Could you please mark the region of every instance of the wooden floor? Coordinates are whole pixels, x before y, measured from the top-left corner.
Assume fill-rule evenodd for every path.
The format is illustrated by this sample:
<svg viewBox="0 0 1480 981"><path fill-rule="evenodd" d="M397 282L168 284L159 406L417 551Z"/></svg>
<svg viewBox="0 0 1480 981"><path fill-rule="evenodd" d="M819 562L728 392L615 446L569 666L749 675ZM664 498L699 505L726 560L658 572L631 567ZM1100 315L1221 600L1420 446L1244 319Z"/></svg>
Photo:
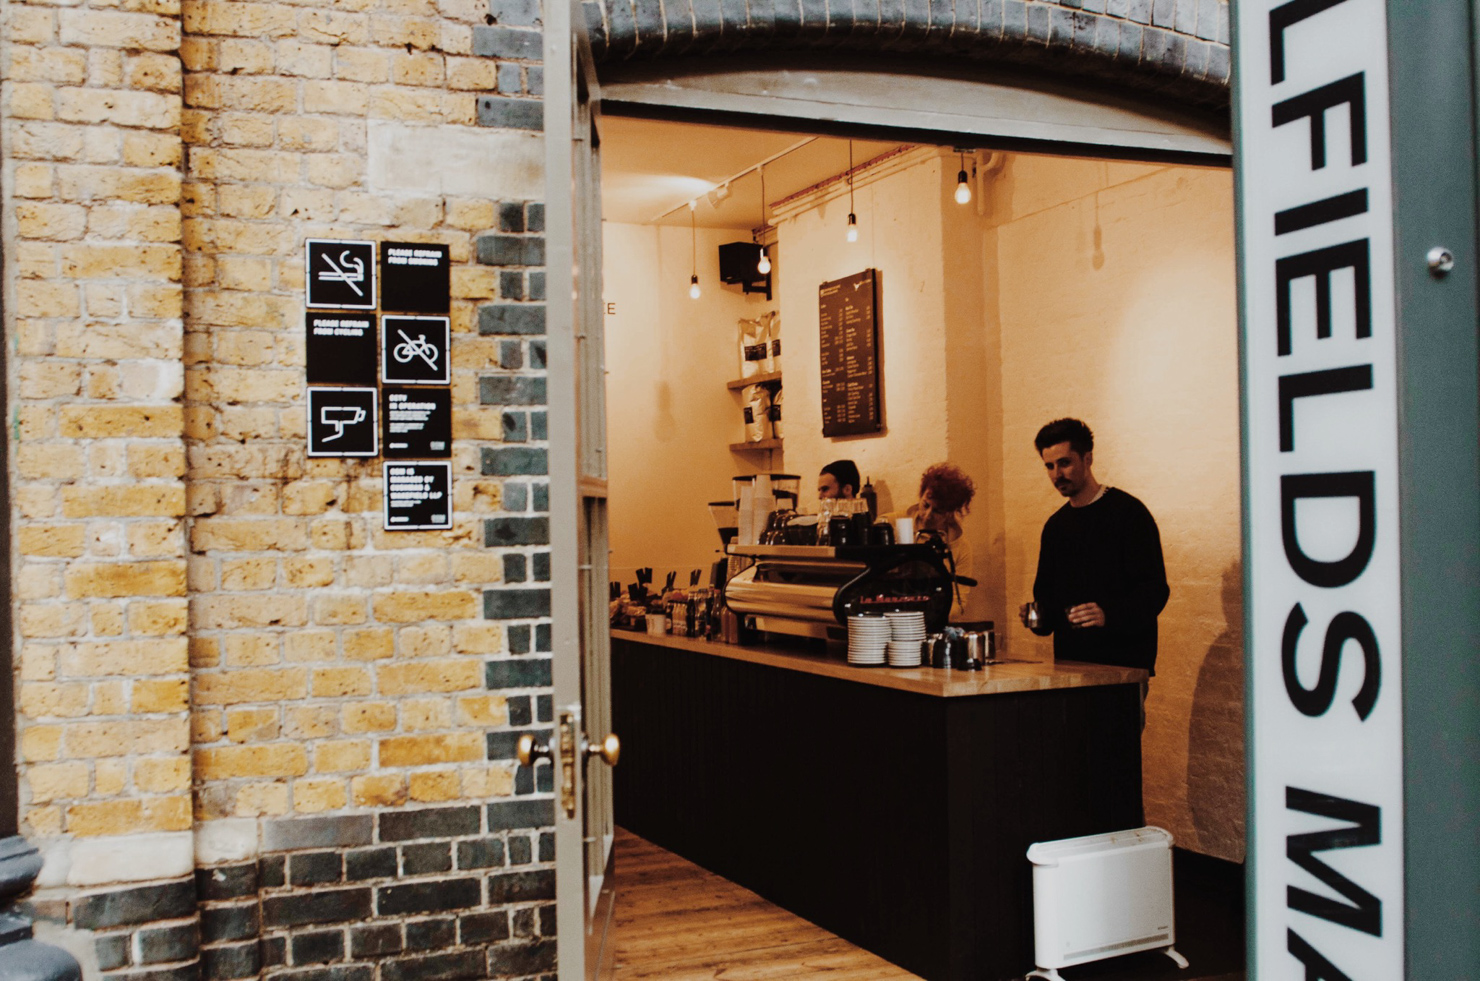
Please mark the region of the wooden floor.
<svg viewBox="0 0 1480 981"><path fill-rule="evenodd" d="M906 981L917 977L760 898L756 894L699 867L620 828L615 841L618 898L616 909L616 981L659 979L666 981L750 981L820 977L830 981Z"/></svg>

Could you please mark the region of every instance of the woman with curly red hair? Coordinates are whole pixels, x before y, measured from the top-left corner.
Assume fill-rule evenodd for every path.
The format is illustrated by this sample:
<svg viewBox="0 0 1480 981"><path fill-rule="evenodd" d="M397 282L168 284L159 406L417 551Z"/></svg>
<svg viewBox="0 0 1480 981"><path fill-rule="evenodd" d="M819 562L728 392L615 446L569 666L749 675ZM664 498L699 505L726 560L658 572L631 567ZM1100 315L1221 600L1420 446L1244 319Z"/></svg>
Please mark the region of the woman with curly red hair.
<svg viewBox="0 0 1480 981"><path fill-rule="evenodd" d="M933 535L940 535L950 551L955 573L958 577L972 578L973 554L969 543L965 538L960 518L967 513L975 492L973 479L959 468L948 463L938 463L926 469L920 479L918 502L900 515L914 518L917 540ZM963 617L963 607L968 588L957 583L951 614L952 620Z"/></svg>

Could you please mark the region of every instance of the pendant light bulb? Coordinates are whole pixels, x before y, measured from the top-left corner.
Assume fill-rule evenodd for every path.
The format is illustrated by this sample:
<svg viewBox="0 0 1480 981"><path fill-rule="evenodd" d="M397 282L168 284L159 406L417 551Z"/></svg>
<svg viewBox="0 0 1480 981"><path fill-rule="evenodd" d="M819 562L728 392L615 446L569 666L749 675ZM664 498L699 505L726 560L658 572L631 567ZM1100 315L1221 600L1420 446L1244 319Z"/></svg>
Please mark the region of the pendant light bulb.
<svg viewBox="0 0 1480 981"><path fill-rule="evenodd" d="M958 183L955 191L954 198L957 203L963 205L968 204L972 198L972 193L969 185L967 172L963 169L958 173Z"/></svg>
<svg viewBox="0 0 1480 981"><path fill-rule="evenodd" d="M846 235L847 242L853 243L858 241L858 228L856 215L853 213L848 214L848 223Z"/></svg>
<svg viewBox="0 0 1480 981"><path fill-rule="evenodd" d="M689 295L691 299L699 299L701 295L701 291L698 280L697 274L691 275L691 285L689 289Z"/></svg>
<svg viewBox="0 0 1480 981"><path fill-rule="evenodd" d="M772 263L766 250L763 245L760 249L760 255L757 267L757 271L762 275L766 275L770 273L772 268Z"/></svg>

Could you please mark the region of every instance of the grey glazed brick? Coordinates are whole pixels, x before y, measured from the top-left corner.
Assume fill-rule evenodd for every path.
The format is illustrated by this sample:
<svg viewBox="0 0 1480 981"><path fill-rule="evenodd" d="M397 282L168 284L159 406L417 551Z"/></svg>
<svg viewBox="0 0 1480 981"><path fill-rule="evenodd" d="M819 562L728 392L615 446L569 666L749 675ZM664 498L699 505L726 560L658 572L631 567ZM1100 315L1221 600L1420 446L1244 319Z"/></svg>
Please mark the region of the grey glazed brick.
<svg viewBox="0 0 1480 981"><path fill-rule="evenodd" d="M524 201L506 201L500 203L498 208L499 230L506 233L523 233L526 229L525 215L526 209Z"/></svg>
<svg viewBox="0 0 1480 981"><path fill-rule="evenodd" d="M457 867L461 870L503 867L504 862L504 844L502 840L494 838L458 842L457 847Z"/></svg>
<svg viewBox="0 0 1480 981"><path fill-rule="evenodd" d="M419 875L450 871L452 866L452 851L450 842L428 842L428 843L408 845L402 848L401 866L403 875Z"/></svg>
<svg viewBox="0 0 1480 981"><path fill-rule="evenodd" d="M1119 21L1108 17L1099 17L1096 22L1096 29L1093 42L1093 49L1113 57L1119 53L1119 37L1121 25Z"/></svg>
<svg viewBox="0 0 1480 981"><path fill-rule="evenodd" d="M193 959L199 951L199 940L196 923L192 922L157 928L139 930L134 937L134 959L137 964L160 964Z"/></svg>
<svg viewBox="0 0 1480 981"><path fill-rule="evenodd" d="M556 947L554 940L542 939L537 941L500 945L489 949L489 964L491 969L502 973L494 976L515 977L553 971L555 967Z"/></svg>
<svg viewBox="0 0 1480 981"><path fill-rule="evenodd" d="M548 518L543 516L519 517L504 517L500 516L485 520L485 545L490 547L501 546L534 545L548 544L550 539Z"/></svg>
<svg viewBox="0 0 1480 981"><path fill-rule="evenodd" d="M547 413L543 411L532 411L529 415L529 432L531 440L542 441L547 440L548 436L547 423Z"/></svg>
<svg viewBox="0 0 1480 981"><path fill-rule="evenodd" d="M541 448L517 446L511 447L483 448L481 455L481 475L488 476L541 475L548 473L547 451ZM547 510L537 506L535 510Z"/></svg>
<svg viewBox="0 0 1480 981"><path fill-rule="evenodd" d="M371 844L373 832L373 818L369 815L345 815L347 816L273 819L265 822L262 832L263 850L269 852L328 847L345 847Z"/></svg>
<svg viewBox="0 0 1480 981"><path fill-rule="evenodd" d="M405 929L407 950L422 951L451 948L456 944L456 920L451 917L407 922Z"/></svg>
<svg viewBox="0 0 1480 981"><path fill-rule="evenodd" d="M473 29L473 54L477 56L537 61L543 56L543 34L538 31L499 26L476 25Z"/></svg>
<svg viewBox="0 0 1480 981"><path fill-rule="evenodd" d="M540 97L544 96L543 79L543 66L533 65L526 68L526 90L529 95Z"/></svg>
<svg viewBox="0 0 1480 981"><path fill-rule="evenodd" d="M482 886L478 878L456 878L382 886L377 889L376 910L379 916L400 915L470 909L482 903Z"/></svg>
<svg viewBox="0 0 1480 981"><path fill-rule="evenodd" d="M537 697L536 702L536 716L538 722L545 723L553 722L553 697L549 695L542 695Z"/></svg>
<svg viewBox="0 0 1480 981"><path fill-rule="evenodd" d="M506 698L506 708L509 724L513 726L527 726L532 722L531 703L529 696L518 696Z"/></svg>
<svg viewBox="0 0 1480 981"><path fill-rule="evenodd" d="M528 27L541 24L541 5L539 0L489 0L489 11L497 23L504 25Z"/></svg>
<svg viewBox="0 0 1480 981"><path fill-rule="evenodd" d="M534 829L552 827L554 823L554 800L530 800L526 801L509 801L487 804L487 819L490 832L497 831Z"/></svg>
<svg viewBox="0 0 1480 981"><path fill-rule="evenodd" d="M550 593L548 589L491 589L484 592L484 618L489 619L519 619L550 616Z"/></svg>
<svg viewBox="0 0 1480 981"><path fill-rule="evenodd" d="M551 639L551 624L537 624L535 630L535 650L538 652L549 652L552 650Z"/></svg>
<svg viewBox="0 0 1480 981"><path fill-rule="evenodd" d="M1020 0L1003 0L1003 19L1002 36L1005 41L1020 41L1027 37L1027 11L1026 4Z"/></svg>
<svg viewBox="0 0 1480 981"><path fill-rule="evenodd" d="M499 298L506 300L526 300L525 279L524 273L518 270L506 270L499 273Z"/></svg>
<svg viewBox="0 0 1480 981"><path fill-rule="evenodd" d="M514 234L485 234L477 237L475 244L477 261L481 264L507 266L539 266L546 260L543 236Z"/></svg>
<svg viewBox="0 0 1480 981"><path fill-rule="evenodd" d="M1075 18L1071 11L1058 7L1053 7L1050 12L1050 43L1062 45L1073 44Z"/></svg>
<svg viewBox="0 0 1480 981"><path fill-rule="evenodd" d="M1211 46L1206 42L1194 40L1185 40L1184 45L1184 70L1195 77L1203 77L1206 73Z"/></svg>
<svg viewBox="0 0 1480 981"><path fill-rule="evenodd" d="M532 341L530 344L530 364L532 368L539 369L543 369L547 367L547 349L545 341Z"/></svg>
<svg viewBox="0 0 1480 981"><path fill-rule="evenodd" d="M245 940L256 937L259 932L258 906L254 900L243 904L228 906L206 907L201 911L201 937L205 944Z"/></svg>
<svg viewBox="0 0 1480 981"><path fill-rule="evenodd" d="M635 32L640 41L661 41L665 35L666 30L661 3L657 0L633 0L632 6Z"/></svg>
<svg viewBox="0 0 1480 981"><path fill-rule="evenodd" d="M368 917L371 905L369 888L361 887L265 898L262 904L263 925L270 927L353 921L362 921Z"/></svg>
<svg viewBox="0 0 1480 981"><path fill-rule="evenodd" d="M546 326L546 307L542 304L527 303L523 304L499 304L483 305L478 308L478 332L483 335L515 335L544 334Z"/></svg>
<svg viewBox="0 0 1480 981"><path fill-rule="evenodd" d="M545 205L541 202L530 202L527 207L527 228L530 233L543 233L545 229Z"/></svg>
<svg viewBox="0 0 1480 981"><path fill-rule="evenodd" d="M235 865L196 869L196 886L199 897L202 901L218 901L255 895L257 888L257 865L254 861Z"/></svg>
<svg viewBox="0 0 1480 981"><path fill-rule="evenodd" d="M294 966L300 965L326 963L343 959L345 952L345 938L343 929L301 933L291 936L290 947Z"/></svg>
<svg viewBox="0 0 1480 981"><path fill-rule="evenodd" d="M346 878L351 881L358 881L395 876L398 870L396 850L390 847L377 847L348 852L345 856L345 864Z"/></svg>
<svg viewBox="0 0 1480 981"><path fill-rule="evenodd" d="M533 849L529 837L525 835L515 835L511 834L508 839L509 863L512 866L527 865L531 864L533 856ZM520 931L516 925L516 934Z"/></svg>
<svg viewBox="0 0 1480 981"><path fill-rule="evenodd" d="M549 511L548 496L549 491L548 483L541 482L537 482L532 485L532 509L536 512L545 512Z"/></svg>
<svg viewBox="0 0 1480 981"><path fill-rule="evenodd" d="M1181 71L1185 64L1187 41L1182 36L1168 32L1166 49L1161 61L1162 66L1174 72Z"/></svg>
<svg viewBox="0 0 1480 981"><path fill-rule="evenodd" d="M262 961L259 944L255 939L245 943L204 949L201 953L200 966L200 981L234 981L238 979L257 978L261 971Z"/></svg>
<svg viewBox="0 0 1480 981"><path fill-rule="evenodd" d="M1105 5L1105 13L1112 17L1123 19L1129 19L1129 10L1130 0L1109 0Z"/></svg>
<svg viewBox="0 0 1480 981"><path fill-rule="evenodd" d="M485 683L487 688L496 690L514 688L548 687L551 683L551 662L549 658L489 661L485 666ZM547 590L526 590L520 592L543 592L549 595Z"/></svg>
<svg viewBox="0 0 1480 981"><path fill-rule="evenodd" d="M515 773L514 792L516 796L524 797L531 796L536 792L534 773L530 767L518 766Z"/></svg>
<svg viewBox="0 0 1480 981"><path fill-rule="evenodd" d="M288 870L290 884L296 886L314 885L339 881L342 876L343 859L340 853L329 851L323 852L301 853L290 856Z"/></svg>
<svg viewBox="0 0 1480 981"><path fill-rule="evenodd" d="M1025 8L1027 17L1026 37L1028 41L1044 44L1048 43L1050 31L1050 12L1049 8L1040 3L1028 3Z"/></svg>
<svg viewBox="0 0 1480 981"><path fill-rule="evenodd" d="M1177 0L1153 0L1151 23L1156 27L1165 28L1170 28L1174 27Z"/></svg>
<svg viewBox="0 0 1480 981"><path fill-rule="evenodd" d="M507 913L501 910L492 912L471 914L459 918L459 940L464 946L496 942L507 939L510 934Z"/></svg>
<svg viewBox="0 0 1480 981"><path fill-rule="evenodd" d="M553 834L543 831L539 836L538 861L546 863L555 861L555 839ZM543 931L549 933L554 931Z"/></svg>
<svg viewBox="0 0 1480 981"><path fill-rule="evenodd" d="M503 412L502 417L503 439L504 443L521 443L528 441L528 414L521 412Z"/></svg>
<svg viewBox="0 0 1480 981"><path fill-rule="evenodd" d="M546 277L545 272L529 272L527 298L532 301L544 301L546 297L545 285Z"/></svg>
<svg viewBox="0 0 1480 981"><path fill-rule="evenodd" d="M540 764L536 770L536 791L539 793L549 793L553 791L554 784L553 773L553 769L550 765Z"/></svg>
<svg viewBox="0 0 1480 981"><path fill-rule="evenodd" d="M517 655L529 653L531 649L531 629L529 625L511 625L505 629L509 652Z"/></svg>
<svg viewBox="0 0 1480 981"><path fill-rule="evenodd" d="M500 94L509 95L522 95L524 90L523 81L523 72L520 63L499 63L497 70L496 89Z"/></svg>
<svg viewBox="0 0 1480 981"><path fill-rule="evenodd" d="M503 556L503 581L507 583L523 583L527 578L527 562L525 554L514 553Z"/></svg>
<svg viewBox="0 0 1480 981"><path fill-rule="evenodd" d="M541 376L511 375L484 376L479 379L479 401L485 405L544 405L547 401L547 379Z"/></svg>
<svg viewBox="0 0 1480 981"><path fill-rule="evenodd" d="M1128 0L1127 19L1141 25L1146 25L1150 24L1152 12L1152 0Z"/></svg>
<svg viewBox="0 0 1480 981"><path fill-rule="evenodd" d="M488 876L488 901L490 905L497 905L554 899L554 872L548 870L528 871L530 872L501 873Z"/></svg>
<svg viewBox="0 0 1480 981"><path fill-rule="evenodd" d="M1173 28L1179 32L1191 36L1196 35L1198 8L1199 0L1176 0L1174 21Z"/></svg>
<svg viewBox="0 0 1480 981"><path fill-rule="evenodd" d="M1222 45L1228 45L1230 41L1230 5L1226 3L1219 3L1217 14L1217 28L1216 41Z"/></svg>
<svg viewBox="0 0 1480 981"><path fill-rule="evenodd" d="M403 949L403 945L400 926L392 923L353 927L351 931L350 944L352 958L358 959L397 953Z"/></svg>
<svg viewBox="0 0 1480 981"><path fill-rule="evenodd" d="M532 575L534 580L538 582L547 582L550 578L550 552L539 552L534 554L532 562Z"/></svg>
<svg viewBox="0 0 1480 981"><path fill-rule="evenodd" d="M383 842L463 836L477 833L480 829L480 816L477 806L451 806L382 813L380 817L380 838Z"/></svg>
<svg viewBox="0 0 1480 981"><path fill-rule="evenodd" d="M477 124L484 127L531 130L543 130L543 102L535 99L482 96L477 99Z"/></svg>
<svg viewBox="0 0 1480 981"><path fill-rule="evenodd" d="M168 966L156 966L123 974L113 975L113 979L132 981L200 981L199 963L193 960L188 964Z"/></svg>
<svg viewBox="0 0 1480 981"><path fill-rule="evenodd" d="M1132 62L1139 60L1141 53L1143 30L1142 25L1131 23L1123 23L1121 27L1119 38L1119 57Z"/></svg>
<svg viewBox="0 0 1480 981"><path fill-rule="evenodd" d="M118 926L187 917L194 915L196 903L193 879L158 885L152 885L86 895L73 902L73 922L78 928L95 930Z"/></svg>
<svg viewBox="0 0 1480 981"><path fill-rule="evenodd" d="M1106 12L1106 4L1105 0L1084 0L1082 7L1086 13L1103 14Z"/></svg>
<svg viewBox="0 0 1480 981"><path fill-rule="evenodd" d="M523 344L517 340L504 340L499 343L499 367L508 370L518 370L524 366Z"/></svg>
<svg viewBox="0 0 1480 981"><path fill-rule="evenodd" d="M1217 0L1197 0L1198 5L1196 35L1203 40L1215 41L1218 35L1219 17L1219 8L1227 5Z"/></svg>
<svg viewBox="0 0 1480 981"><path fill-rule="evenodd" d="M258 880L262 888L267 889L280 887L286 884L286 856L281 854L260 857L258 863Z"/></svg>
<svg viewBox="0 0 1480 981"><path fill-rule="evenodd" d="M100 970L108 971L128 965L130 956L130 935L126 933L98 936L94 944Z"/></svg>
<svg viewBox="0 0 1480 981"><path fill-rule="evenodd" d="M508 731L506 732L491 732L486 735L486 758L490 760L513 760L517 754L517 745L520 738L524 733L520 731ZM463 864L460 859L459 868L478 867L470 865ZM488 863L492 865L502 865L502 859L501 861Z"/></svg>
<svg viewBox="0 0 1480 981"><path fill-rule="evenodd" d="M1226 83L1230 80L1230 49L1224 45L1213 45L1210 50L1207 77L1215 81Z"/></svg>
<svg viewBox="0 0 1480 981"><path fill-rule="evenodd" d="M466 950L382 962L380 969L380 981L453 981L486 977L484 956L481 951ZM514 975L491 975L509 977Z"/></svg>
<svg viewBox="0 0 1480 981"><path fill-rule="evenodd" d="M502 501L502 507L504 511L520 513L528 508L528 487L524 482L507 481L503 484Z"/></svg>

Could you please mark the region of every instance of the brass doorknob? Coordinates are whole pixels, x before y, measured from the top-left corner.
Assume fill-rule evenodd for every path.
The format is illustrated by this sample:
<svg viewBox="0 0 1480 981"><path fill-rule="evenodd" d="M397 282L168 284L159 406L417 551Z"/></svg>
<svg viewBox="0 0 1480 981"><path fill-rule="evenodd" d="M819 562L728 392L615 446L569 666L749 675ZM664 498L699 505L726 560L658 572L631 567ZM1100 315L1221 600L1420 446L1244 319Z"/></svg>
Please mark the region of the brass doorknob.
<svg viewBox="0 0 1480 981"><path fill-rule="evenodd" d="M598 757L610 766L616 766L619 760L621 751L620 738L613 733L608 735L598 744L588 742L586 746L587 758Z"/></svg>
<svg viewBox="0 0 1480 981"><path fill-rule="evenodd" d="M537 742L533 734L526 733L521 735L517 743L516 753L520 764L527 767L533 766L538 759L551 759L551 751L548 743Z"/></svg>

